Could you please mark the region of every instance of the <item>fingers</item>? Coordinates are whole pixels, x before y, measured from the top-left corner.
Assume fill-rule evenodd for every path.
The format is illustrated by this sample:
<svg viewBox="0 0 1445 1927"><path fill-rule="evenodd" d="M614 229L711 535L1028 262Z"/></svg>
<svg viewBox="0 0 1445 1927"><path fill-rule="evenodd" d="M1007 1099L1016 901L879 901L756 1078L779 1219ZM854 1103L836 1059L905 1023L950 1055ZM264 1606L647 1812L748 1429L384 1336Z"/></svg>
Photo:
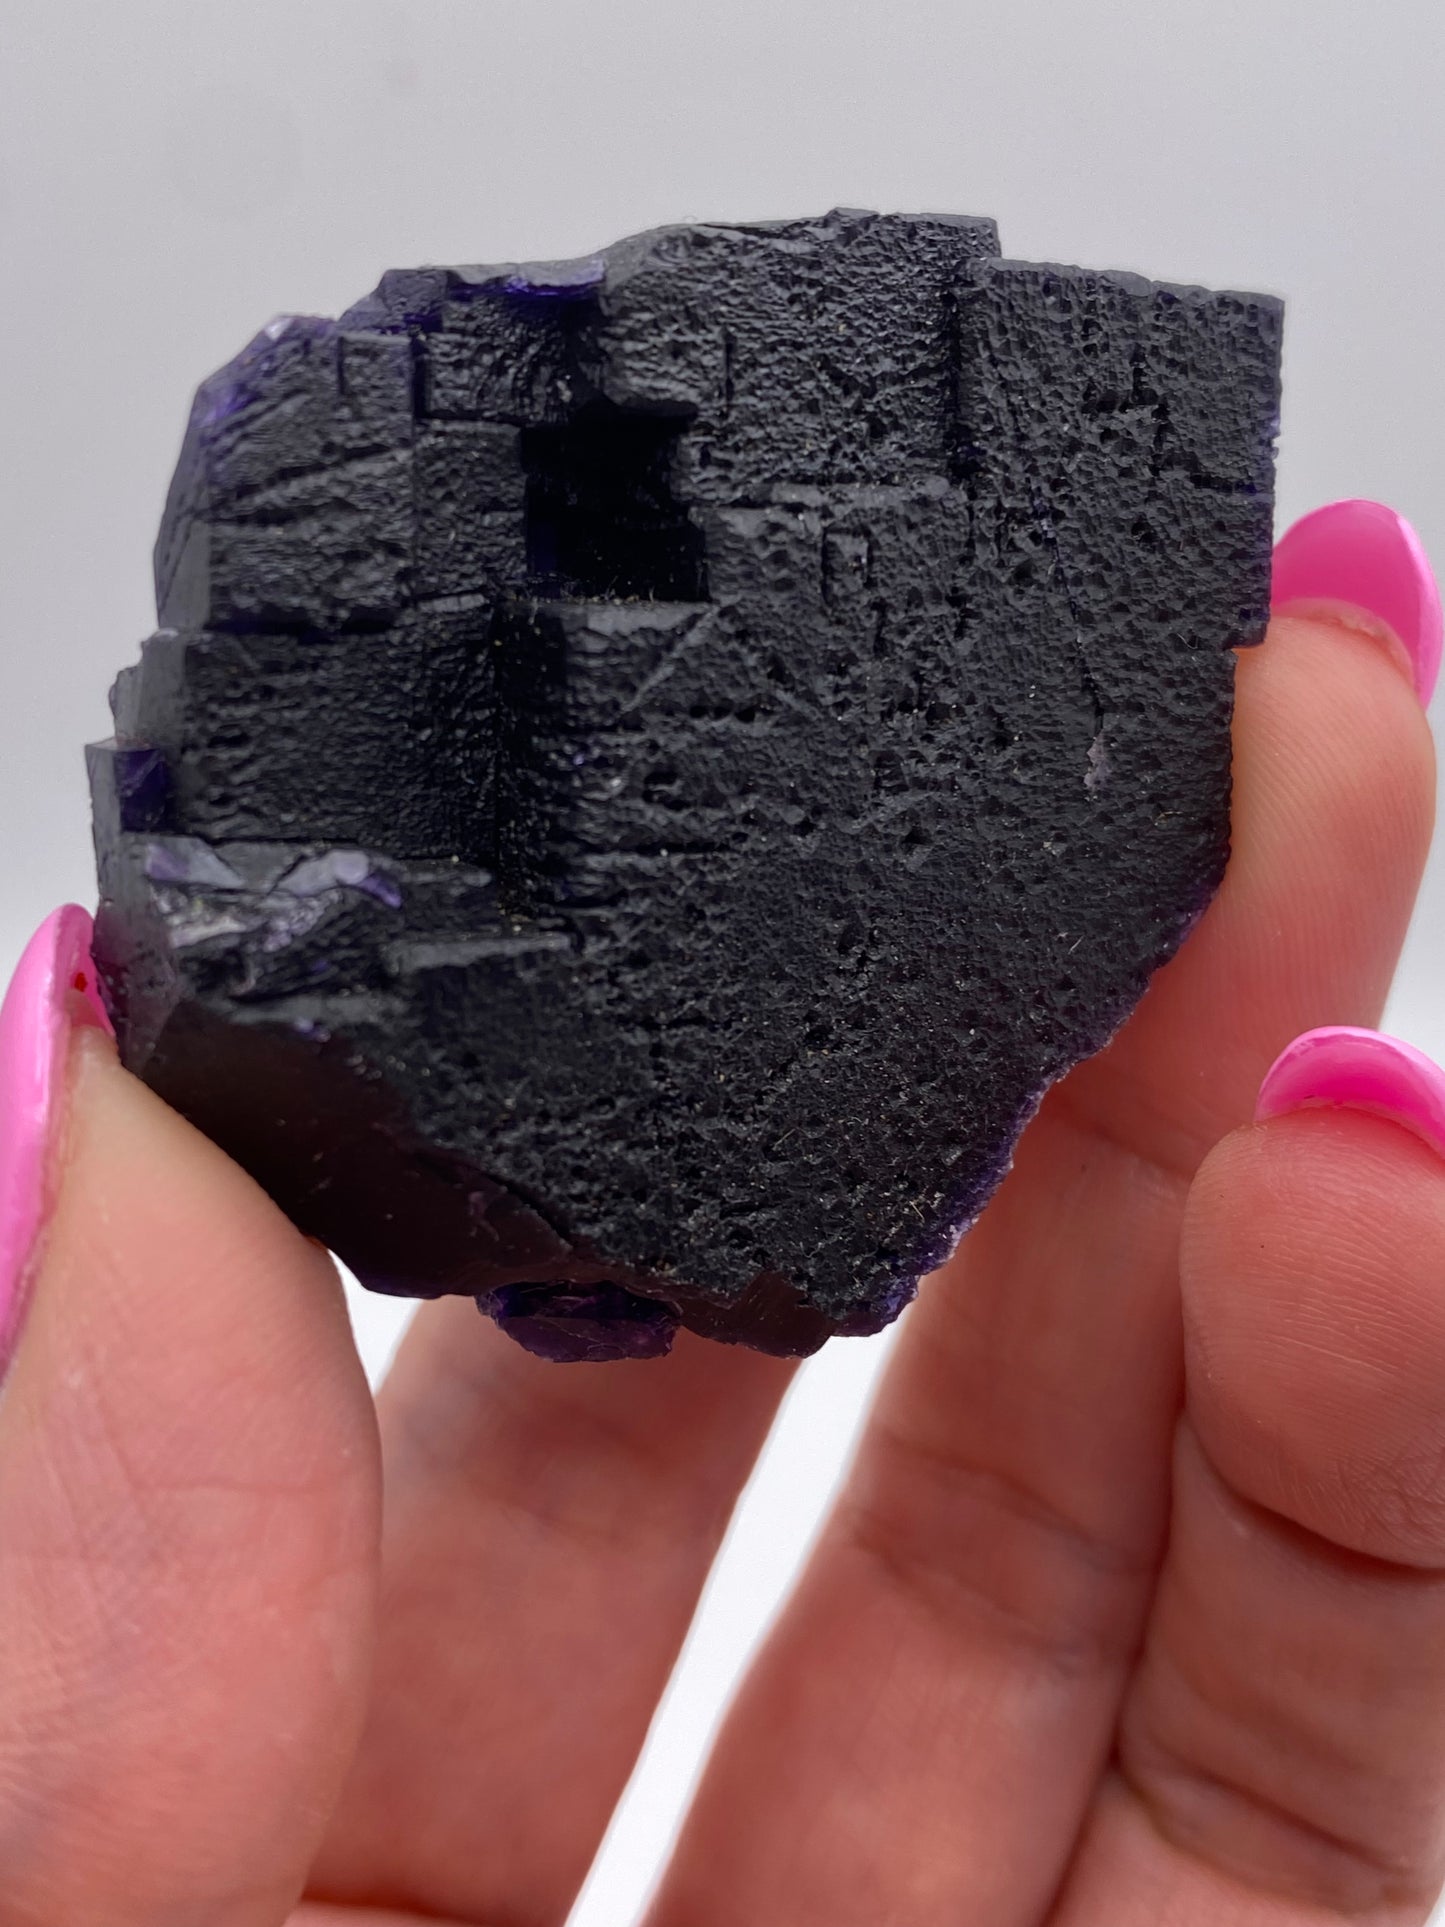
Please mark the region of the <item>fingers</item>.
<svg viewBox="0 0 1445 1927"><path fill-rule="evenodd" d="M1348 1918L1400 1927L1426 1919L1445 1872L1445 1238L1445 1137L1433 1148L1395 1122L1349 1110L1304 1110L1232 1135L1207 1159L1192 1190L1182 1250L1189 1407L1178 1445L1170 1545L1141 1666L1122 1713L1118 1779L1093 1816L1059 1919L1069 1927L1140 1927L1164 1918L1183 1927ZM1431 1070L1437 1111L1445 1119L1445 1077Z"/></svg>
<svg viewBox="0 0 1445 1927"><path fill-rule="evenodd" d="M1265 1084L1264 1101L1279 1120L1226 1140L1207 1161L1193 1187L1181 1250L1190 1422L1214 1469L1246 1500L1367 1558L1433 1568L1445 1537L1445 1382L1439 1370L1445 1337L1445 1078L1422 1054L1371 1031L1313 1031L1286 1050Z"/></svg>
<svg viewBox="0 0 1445 1927"><path fill-rule="evenodd" d="M27 1315L0 1404L0 1923L98 1927L274 1927L298 1892L360 1720L373 1600L378 1478L372 1413L330 1261L298 1237L249 1179L117 1066L110 1040L88 1028L72 1042L51 1137L58 1182ZM3 1069L13 1099L14 1051Z"/></svg>
<svg viewBox="0 0 1445 1927"><path fill-rule="evenodd" d="M1323 1021L1370 1022L1383 998L1422 866L1432 814L1431 745L1413 688L1384 648L1331 622L1278 620L1263 651L1239 665L1234 858L1216 903L1113 1046L1055 1091L1026 1137L1013 1173L950 1267L927 1285L901 1342L853 1475L814 1561L727 1725L653 1914L654 1927L708 1927L746 1918L755 1927L844 1927L896 1916L920 1927L966 1919L1030 1927L1048 1910L1105 1759L1151 1594L1167 1517L1169 1442L1180 1396L1176 1245L1189 1179L1206 1149L1246 1115L1266 1064L1292 1033Z"/></svg>
<svg viewBox="0 0 1445 1927"><path fill-rule="evenodd" d="M1078 1069L1061 1091L1076 1112L1142 1156L1189 1174L1224 1131L1248 1116L1263 1071L1290 1036L1323 1024L1371 1024L1380 1018L1434 826L1434 754L1428 723L1393 655L1374 639L1337 623L1276 616L1264 649L1239 660L1235 725L1233 849L1221 892L1179 957L1158 976L1135 1016L1110 1048Z"/></svg>
<svg viewBox="0 0 1445 1927"><path fill-rule="evenodd" d="M682 1336L667 1359L569 1368L533 1359L463 1301L424 1307L404 1345L380 1401L386 1472L385 1565L375 1686L366 1733L335 1824L313 1874L314 1897L522 1927L564 1920L636 1758L734 1504L791 1374L790 1363Z"/></svg>
<svg viewBox="0 0 1445 1927"><path fill-rule="evenodd" d="M288 1921L285 1927L466 1927L465 1923L444 1921L434 1916L428 1916L424 1922L411 1914L402 1915L391 1910L381 1912L370 1909L357 1909L320 1903L303 1905Z"/></svg>

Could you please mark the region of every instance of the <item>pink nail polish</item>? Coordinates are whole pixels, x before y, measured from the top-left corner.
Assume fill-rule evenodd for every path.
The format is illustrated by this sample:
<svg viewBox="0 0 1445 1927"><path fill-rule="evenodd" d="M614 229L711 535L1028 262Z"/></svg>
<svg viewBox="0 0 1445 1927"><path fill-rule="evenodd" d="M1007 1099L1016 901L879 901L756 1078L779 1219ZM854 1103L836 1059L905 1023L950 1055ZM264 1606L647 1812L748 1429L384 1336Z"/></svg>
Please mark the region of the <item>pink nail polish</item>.
<svg viewBox="0 0 1445 1927"><path fill-rule="evenodd" d="M1428 703L1438 680L1442 653L1442 611L1438 585L1417 533L1406 519L1382 504L1357 498L1326 505L1295 522L1274 547L1271 605L1278 612L1307 613L1311 604L1323 612L1331 605L1359 612L1397 639L1404 649L1421 702Z"/></svg>
<svg viewBox="0 0 1445 1927"><path fill-rule="evenodd" d="M69 1038L76 1023L112 1028L99 993L91 951L92 919L85 910L70 904L49 916L28 944L0 1009L0 1369L5 1365L18 1333L34 1247L51 1201L49 1159L56 1109L66 1072Z"/></svg>
<svg viewBox="0 0 1445 1927"><path fill-rule="evenodd" d="M1289 1043L1265 1075L1256 1102L1255 1121L1263 1121L1304 1107L1339 1106L1370 1112L1405 1126L1445 1159L1445 1071L1412 1045L1377 1031L1353 1027L1326 1027L1305 1032Z"/></svg>

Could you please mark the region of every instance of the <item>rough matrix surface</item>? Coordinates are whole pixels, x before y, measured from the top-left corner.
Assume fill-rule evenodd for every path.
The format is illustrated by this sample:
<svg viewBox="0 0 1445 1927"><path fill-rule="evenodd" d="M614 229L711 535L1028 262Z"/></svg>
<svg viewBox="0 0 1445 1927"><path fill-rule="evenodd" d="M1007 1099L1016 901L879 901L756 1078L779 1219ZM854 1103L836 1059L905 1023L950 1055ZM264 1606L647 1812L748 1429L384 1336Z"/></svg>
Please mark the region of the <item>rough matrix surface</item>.
<svg viewBox="0 0 1445 1927"><path fill-rule="evenodd" d="M663 229L579 263L394 273L340 321L278 321L199 391L156 551L160 629L114 689L115 739L90 751L102 891L97 955L126 1063L254 1173L285 1209L381 1291L470 1294L525 1345L554 1357L650 1356L687 1328L790 1354L890 1321L986 1201L1044 1087L1113 1032L1211 896L1227 858L1232 646L1259 641L1266 620L1280 321L1275 301L1000 259L991 222L842 212L793 224Z"/></svg>

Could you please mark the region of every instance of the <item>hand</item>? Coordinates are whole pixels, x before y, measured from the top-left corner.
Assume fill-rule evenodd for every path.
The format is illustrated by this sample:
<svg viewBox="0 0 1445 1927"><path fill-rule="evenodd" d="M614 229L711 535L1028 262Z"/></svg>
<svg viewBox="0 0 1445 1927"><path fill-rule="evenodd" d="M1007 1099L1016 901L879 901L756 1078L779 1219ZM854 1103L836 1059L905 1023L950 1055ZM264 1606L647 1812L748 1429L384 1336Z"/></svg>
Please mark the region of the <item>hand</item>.
<svg viewBox="0 0 1445 1927"><path fill-rule="evenodd" d="M800 1585L740 1692L650 1916L652 1927L1306 1927L1344 1918L1390 1927L1424 1921L1445 1869L1445 1142L1359 1108L1297 1109L1250 1124L1261 1076L1298 1031L1377 1022L1431 832L1432 749L1407 664L1345 620L1285 617L1240 668L1235 852L1222 893L1115 1043L1052 1091L995 1203L908 1319L855 1467ZM0 1221L18 1254L35 1213L17 1188L48 1128L53 1198L0 1408L0 1927L396 1927L409 1920L561 1927L636 1755L730 1513L790 1376L782 1362L689 1340L658 1364L557 1368L525 1356L462 1300L424 1306L373 1409L332 1267L237 1169L120 1069L101 1030L79 1026L49 1125L11 1126ZM68 1012L44 1002L45 956L12 999L0 1055L14 1115L24 1000L63 1068Z"/></svg>

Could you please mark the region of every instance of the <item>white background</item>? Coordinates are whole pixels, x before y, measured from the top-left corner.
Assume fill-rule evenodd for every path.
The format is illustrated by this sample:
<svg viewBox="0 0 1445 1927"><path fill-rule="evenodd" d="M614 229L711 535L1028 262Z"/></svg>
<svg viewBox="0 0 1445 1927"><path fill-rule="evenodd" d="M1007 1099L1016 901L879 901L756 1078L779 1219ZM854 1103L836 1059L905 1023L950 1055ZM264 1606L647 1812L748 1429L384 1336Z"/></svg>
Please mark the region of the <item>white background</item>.
<svg viewBox="0 0 1445 1927"><path fill-rule="evenodd" d="M0 25L0 965L7 969L36 921L63 898L93 899L80 744L107 733L106 686L152 624L148 553L193 386L276 311L337 313L391 265L574 255L661 221L817 213L834 204L995 214L1008 252L1286 294L1289 308L1280 521L1339 495L1373 495L1404 510L1445 558L1445 192L1445 9L1433 0L588 0L2 0ZM704 1730L819 1513L885 1342L838 1344L808 1369L748 1497L645 1764L572 1927L621 1927L632 1915L691 1774ZM1445 865L1434 866L1389 1017L1392 1026L1445 1059ZM363 1348L379 1366L395 1333L393 1306L360 1307Z"/></svg>

